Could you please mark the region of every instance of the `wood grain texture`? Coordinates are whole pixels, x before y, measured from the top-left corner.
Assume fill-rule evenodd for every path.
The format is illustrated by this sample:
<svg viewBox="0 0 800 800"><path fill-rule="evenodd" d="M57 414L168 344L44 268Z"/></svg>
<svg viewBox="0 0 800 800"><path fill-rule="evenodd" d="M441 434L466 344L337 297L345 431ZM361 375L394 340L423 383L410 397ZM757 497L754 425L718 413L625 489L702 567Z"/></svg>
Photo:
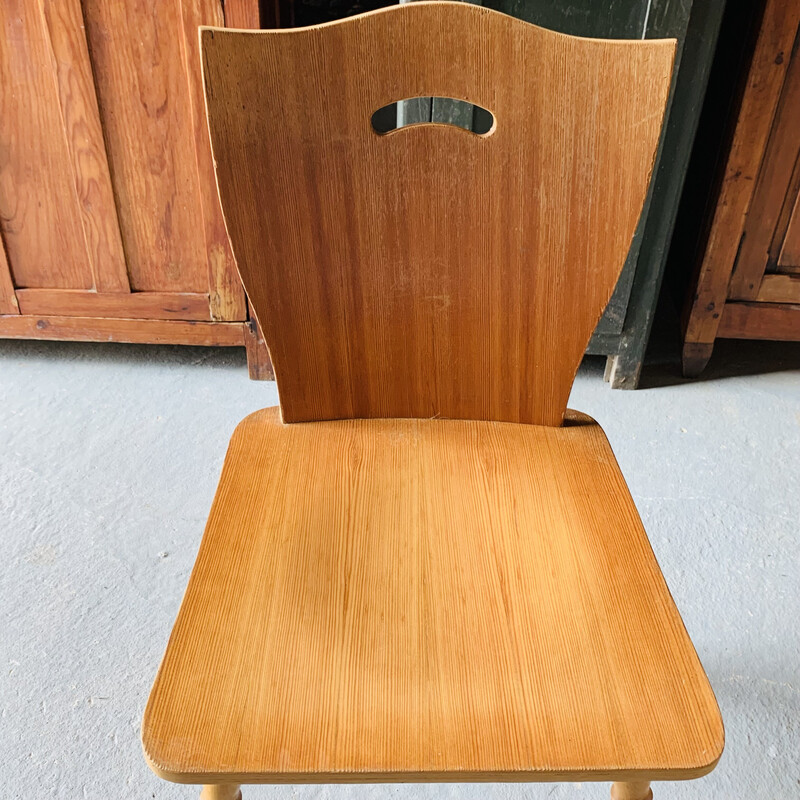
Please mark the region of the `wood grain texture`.
<svg viewBox="0 0 800 800"><path fill-rule="evenodd" d="M560 425L578 362L619 275L642 207L653 162L670 79L675 42L583 40L554 33L481 7L458 3L410 3L315 28L260 32L202 31L202 43L208 114L221 198L239 270L270 349L286 421L350 417L436 417L487 419ZM379 136L369 126L372 112L392 101L415 96L444 96L480 104L496 115L496 130L483 138L449 126L420 125Z"/></svg>
<svg viewBox="0 0 800 800"><path fill-rule="evenodd" d="M225 0L224 5L224 23L226 27L244 29L258 29L261 25L259 6L258 0Z"/></svg>
<svg viewBox="0 0 800 800"><path fill-rule="evenodd" d="M17 287L91 288L94 282L87 255L81 216L53 71L51 46L40 4L31 0L4 0L0 5L0 227L14 283Z"/></svg>
<svg viewBox="0 0 800 800"><path fill-rule="evenodd" d="M11 277L11 273L6 254L1 231L0 234L0 314L19 314L19 307Z"/></svg>
<svg viewBox="0 0 800 800"><path fill-rule="evenodd" d="M653 800L653 795L649 781L643 781L639 782L627 782L613 783L611 791L611 800Z"/></svg>
<svg viewBox="0 0 800 800"><path fill-rule="evenodd" d="M130 292L126 263L94 86L94 80L86 40L80 0L40 0L52 51L52 61L62 118L82 221L88 259L92 271L94 288L103 292Z"/></svg>
<svg viewBox="0 0 800 800"><path fill-rule="evenodd" d="M242 800L242 794L238 785L234 784L214 784L204 786L200 796L200 800Z"/></svg>
<svg viewBox="0 0 800 800"><path fill-rule="evenodd" d="M132 290L142 291L208 292L208 257L203 234L203 210L199 191L193 120L185 63L179 49L184 30L180 0L167 0L157 3L130 3L82 0L87 36L93 60L98 99L117 200Z"/></svg>
<svg viewBox="0 0 800 800"><path fill-rule="evenodd" d="M762 277L756 301L765 302L773 302L800 303L800 276L777 274L769 274Z"/></svg>
<svg viewBox="0 0 800 800"><path fill-rule="evenodd" d="M748 212L728 291L728 298L738 300L754 300L759 294L762 280L769 261L769 251L780 215L789 190L794 168L800 154L800 56L793 56L790 61L780 98L775 114L769 139L758 175L755 188Z"/></svg>
<svg viewBox="0 0 800 800"><path fill-rule="evenodd" d="M268 349L259 325L255 319L250 319L245 326L245 345L247 353L248 369L250 380L274 380L274 374Z"/></svg>
<svg viewBox="0 0 800 800"><path fill-rule="evenodd" d="M767 269L767 273L774 272L784 273L793 271L790 254L793 247L791 238L796 237L798 249L797 268L800 269L800 233L796 233L793 229L796 220L800 224L800 212L796 212L800 205L800 151L795 162L788 189L784 198L778 219L769 248Z"/></svg>
<svg viewBox="0 0 800 800"><path fill-rule="evenodd" d="M793 341L800 340L800 304L753 302L732 302L725 305L717 336L723 338L760 339L782 341Z"/></svg>
<svg viewBox="0 0 800 800"><path fill-rule="evenodd" d="M157 344L175 344L213 346L244 346L244 323L235 323L165 320L125 319L53 316L9 315L0 317L0 338L57 340Z"/></svg>
<svg viewBox="0 0 800 800"><path fill-rule="evenodd" d="M199 25L222 25L224 21L220 0L180 0L184 34L180 39L188 83L195 147L195 154L208 264L209 307L212 320L245 320L247 316L246 297L238 275L226 230L215 182L214 169L206 119L198 35Z"/></svg>
<svg viewBox="0 0 800 800"><path fill-rule="evenodd" d="M198 320L211 320L208 297L204 294L143 292L139 293L100 293L78 290L25 289L17 292L18 302L22 314L48 316L73 316L123 318Z"/></svg>
<svg viewBox="0 0 800 800"><path fill-rule="evenodd" d="M695 288L685 314L684 336L687 344L702 343L713 344L720 322L747 214L752 198L756 179L764 154L789 61L793 43L800 19L800 5L794 0L767 0L759 33L738 115L709 234L702 257Z"/></svg>
<svg viewBox="0 0 800 800"><path fill-rule="evenodd" d="M644 780L698 777L713 768L723 748L723 729L714 696L674 606L608 442L596 422L571 411L563 428L458 420L354 420L285 425L274 407L247 417L233 435L201 548L144 716L143 741L149 763L164 779L192 783L520 780Z"/></svg>
<svg viewBox="0 0 800 800"><path fill-rule="evenodd" d="M800 271L800 239L800 191L795 195L795 201L782 244L781 250L778 262L778 268L783 270L787 268L795 268L795 270ZM800 172L800 159L795 170Z"/></svg>

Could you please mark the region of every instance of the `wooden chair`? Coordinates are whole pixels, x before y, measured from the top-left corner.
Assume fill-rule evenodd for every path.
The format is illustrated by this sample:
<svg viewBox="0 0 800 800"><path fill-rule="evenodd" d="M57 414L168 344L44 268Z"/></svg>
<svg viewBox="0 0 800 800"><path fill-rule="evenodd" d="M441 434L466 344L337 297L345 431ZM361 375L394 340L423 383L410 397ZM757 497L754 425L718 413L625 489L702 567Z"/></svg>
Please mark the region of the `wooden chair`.
<svg viewBox="0 0 800 800"><path fill-rule="evenodd" d="M232 437L201 548L145 713L142 738L149 765L166 780L204 785L203 798L238 798L241 783L611 780L613 798L650 798L649 781L699 777L714 768L723 748L723 727L713 694L667 588L610 446L596 422L565 407L577 365L621 269L647 190L670 81L675 42L587 40L561 35L481 7L456 3L415 3L306 29L251 32L204 28L201 33L208 115L220 194L239 270L272 355L282 405L246 417ZM391 102L423 95L476 102L495 116L487 135L438 124L409 125L382 136L371 128L371 114Z"/></svg>

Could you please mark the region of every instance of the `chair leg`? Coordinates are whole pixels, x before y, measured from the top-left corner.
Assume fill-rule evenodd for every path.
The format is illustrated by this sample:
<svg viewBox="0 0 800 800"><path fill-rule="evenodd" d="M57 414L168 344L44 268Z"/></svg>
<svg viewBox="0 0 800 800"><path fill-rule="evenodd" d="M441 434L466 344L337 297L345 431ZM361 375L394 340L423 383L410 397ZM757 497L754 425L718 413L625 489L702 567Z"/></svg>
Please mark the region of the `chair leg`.
<svg viewBox="0 0 800 800"><path fill-rule="evenodd" d="M612 800L652 800L653 796L649 781L636 781L632 782L614 782L611 789L611 796Z"/></svg>
<svg viewBox="0 0 800 800"><path fill-rule="evenodd" d="M238 784L208 784L203 786L200 796L200 800L242 800L242 793Z"/></svg>

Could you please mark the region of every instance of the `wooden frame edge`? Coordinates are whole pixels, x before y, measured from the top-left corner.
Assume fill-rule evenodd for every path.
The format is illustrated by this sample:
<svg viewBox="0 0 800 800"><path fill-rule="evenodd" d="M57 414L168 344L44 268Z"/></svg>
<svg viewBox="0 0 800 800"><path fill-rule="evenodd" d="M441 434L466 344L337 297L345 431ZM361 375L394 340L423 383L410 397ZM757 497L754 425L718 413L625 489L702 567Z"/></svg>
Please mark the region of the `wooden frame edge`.
<svg viewBox="0 0 800 800"><path fill-rule="evenodd" d="M97 342L107 342L212 346L244 346L246 322L224 322L169 320L120 319L87 317L47 316L14 314L0 316L0 338Z"/></svg>
<svg viewBox="0 0 800 800"><path fill-rule="evenodd" d="M795 341L800 339L800 304L757 302L730 302L725 304L717 334L718 338L784 341Z"/></svg>

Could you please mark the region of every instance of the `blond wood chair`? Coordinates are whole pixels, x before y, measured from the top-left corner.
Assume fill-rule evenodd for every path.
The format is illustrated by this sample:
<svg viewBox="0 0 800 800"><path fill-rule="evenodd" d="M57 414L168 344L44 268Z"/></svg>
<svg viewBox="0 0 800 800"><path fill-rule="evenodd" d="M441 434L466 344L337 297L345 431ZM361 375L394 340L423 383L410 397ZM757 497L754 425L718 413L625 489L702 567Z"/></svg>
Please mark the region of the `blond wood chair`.
<svg viewBox="0 0 800 800"><path fill-rule="evenodd" d="M670 81L675 42L582 40L550 32L479 6L418 2L308 29L258 32L201 30L208 115L220 194L241 276L271 352L282 405L246 417L233 435L201 548L145 713L142 738L149 765L166 780L204 784L203 798L237 798L239 783L611 780L613 798L650 798L649 781L699 777L714 768L723 748L723 728L714 696L667 589L610 446L597 423L565 408L576 367L623 264L647 190ZM494 127L484 136L438 123L409 126L381 136L370 127L373 112L390 102L435 95L478 103L494 115Z"/></svg>

